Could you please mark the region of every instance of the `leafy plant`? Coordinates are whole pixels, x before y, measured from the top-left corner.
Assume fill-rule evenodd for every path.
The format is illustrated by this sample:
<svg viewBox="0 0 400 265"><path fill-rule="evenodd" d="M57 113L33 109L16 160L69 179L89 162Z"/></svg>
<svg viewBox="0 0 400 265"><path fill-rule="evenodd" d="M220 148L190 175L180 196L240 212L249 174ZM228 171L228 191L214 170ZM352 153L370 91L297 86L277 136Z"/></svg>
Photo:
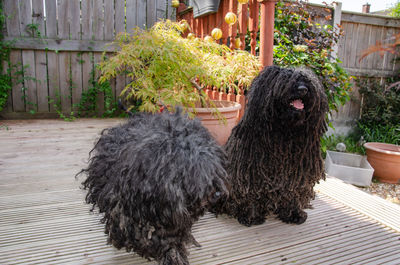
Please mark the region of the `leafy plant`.
<svg viewBox="0 0 400 265"><path fill-rule="evenodd" d="M371 125L371 124L367 125L360 122L358 124L358 128L363 138L366 142L377 142L393 144L400 145L400 124L394 125L387 125L375 124Z"/></svg>
<svg viewBox="0 0 400 265"><path fill-rule="evenodd" d="M358 133L363 136L366 141L371 142L382 142L396 144L400 144L400 116L399 112L400 108L400 83L388 78L387 83L393 83L385 88L376 80L365 78L357 81L357 86L360 88L359 91L363 99L362 111L360 120L358 122Z"/></svg>
<svg viewBox="0 0 400 265"><path fill-rule="evenodd" d="M331 57L332 49L339 39L343 32L335 30L331 25L323 25L317 22L319 15L312 10L307 6L307 2L298 1L288 2L278 1L275 15L274 52L274 64L282 66L305 66L313 70L321 80L326 92L328 99L330 111L337 111L339 107L350 99L349 94L351 90L351 78L343 68L339 64L342 62L337 58ZM325 19L330 20L332 15L327 15ZM326 12L331 12L327 7Z"/></svg>
<svg viewBox="0 0 400 265"><path fill-rule="evenodd" d="M31 23L31 24L26 25L26 29L29 34L33 37L35 37L35 34L37 38L41 38L42 34L39 29L39 24L35 23Z"/></svg>
<svg viewBox="0 0 400 265"><path fill-rule="evenodd" d="M53 104L53 106L56 112L59 116L59 117L65 121L72 121L76 119L75 115L74 117L74 112L72 112L68 115L67 115L62 112L61 101L61 96L58 90L56 90L55 93L55 98L49 100L49 104Z"/></svg>
<svg viewBox="0 0 400 265"><path fill-rule="evenodd" d="M360 122L361 123L368 126L371 126L379 124L392 126L400 124L400 116L399 112L400 108L400 84L396 86L389 85L386 89L377 80L371 79L365 78L367 79L361 79L357 81L357 85L360 89L359 88L359 92L363 98L362 112ZM392 83L392 79L388 79L388 83Z"/></svg>
<svg viewBox="0 0 400 265"><path fill-rule="evenodd" d="M9 55L11 50L11 43L9 42L3 41L4 36L3 35L3 30L5 23L5 16L3 11L2 2L0 2L0 111L2 111L4 107L7 102L8 96L11 89L11 76L10 67L4 70L4 62L7 62L7 65L10 65Z"/></svg>
<svg viewBox="0 0 400 265"><path fill-rule="evenodd" d="M344 152L353 153L357 153L363 155L365 155L365 149L363 146L363 140L361 139L360 138L358 134L353 133L347 136L337 135L339 136L333 135L325 136L321 139L323 144L322 143L323 148L322 150L325 156L327 150L329 150L336 151L336 147L338 143L344 143L346 146L346 151Z"/></svg>
<svg viewBox="0 0 400 265"><path fill-rule="evenodd" d="M176 105L180 105L187 109L193 107L200 102L203 105L212 105L207 95L203 89L206 86L213 86L223 89L236 89L240 86L246 88L250 85L251 81L258 73L260 65L257 58L244 51L232 51L227 46L218 44L214 42L209 42L196 38L191 39L181 37L186 28L183 23L178 23L166 20L158 23L150 29L145 31L138 29L132 34L120 34L117 38L116 44L120 49L115 55L104 61L100 65L101 74L100 83L105 82L119 74L125 74L131 80L122 92L122 96L129 102L140 102L139 111L158 111L162 105L172 108Z"/></svg>
<svg viewBox="0 0 400 265"><path fill-rule="evenodd" d="M399 18L400 16L400 1L398 1L392 6L390 14L391 16Z"/></svg>
<svg viewBox="0 0 400 265"><path fill-rule="evenodd" d="M113 94L111 86L109 82L107 81L100 83L95 78L95 70L92 70L91 74L90 72L89 86L87 90L82 92L81 98L79 103L74 106L78 109L77 113L78 117L93 117L98 115L98 99L99 95L104 95L104 111L102 115L104 117L110 117L117 116L121 113L118 109L117 102Z"/></svg>

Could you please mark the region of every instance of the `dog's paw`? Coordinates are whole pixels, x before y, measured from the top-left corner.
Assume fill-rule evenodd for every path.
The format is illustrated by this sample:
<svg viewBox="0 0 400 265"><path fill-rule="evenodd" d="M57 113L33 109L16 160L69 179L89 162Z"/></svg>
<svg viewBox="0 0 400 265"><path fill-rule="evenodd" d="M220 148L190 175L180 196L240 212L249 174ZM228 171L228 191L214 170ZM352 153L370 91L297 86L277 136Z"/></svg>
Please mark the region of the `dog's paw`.
<svg viewBox="0 0 400 265"><path fill-rule="evenodd" d="M253 225L259 225L264 223L265 221L265 216L251 217L246 216L242 216L237 218L238 222L241 224L249 227Z"/></svg>
<svg viewBox="0 0 400 265"><path fill-rule="evenodd" d="M285 211L278 214L278 218L282 221L286 223L301 224L305 222L307 218L307 214L305 211L301 210L297 210L293 211ZM290 213L290 214L287 213L291 212Z"/></svg>
<svg viewBox="0 0 400 265"><path fill-rule="evenodd" d="M180 253L177 249L173 248L170 248L165 254L163 258L159 261L159 265L189 265L189 262L186 255L182 253Z"/></svg>

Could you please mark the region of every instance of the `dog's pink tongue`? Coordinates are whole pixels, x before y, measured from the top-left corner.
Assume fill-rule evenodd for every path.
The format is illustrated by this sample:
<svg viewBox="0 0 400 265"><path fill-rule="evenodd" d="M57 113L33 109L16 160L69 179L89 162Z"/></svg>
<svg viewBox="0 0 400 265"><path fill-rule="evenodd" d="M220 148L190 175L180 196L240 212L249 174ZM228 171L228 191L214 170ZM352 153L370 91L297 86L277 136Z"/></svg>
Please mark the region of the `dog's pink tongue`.
<svg viewBox="0 0 400 265"><path fill-rule="evenodd" d="M304 105L302 101L299 99L295 100L290 104L292 105L297 109L304 109Z"/></svg>

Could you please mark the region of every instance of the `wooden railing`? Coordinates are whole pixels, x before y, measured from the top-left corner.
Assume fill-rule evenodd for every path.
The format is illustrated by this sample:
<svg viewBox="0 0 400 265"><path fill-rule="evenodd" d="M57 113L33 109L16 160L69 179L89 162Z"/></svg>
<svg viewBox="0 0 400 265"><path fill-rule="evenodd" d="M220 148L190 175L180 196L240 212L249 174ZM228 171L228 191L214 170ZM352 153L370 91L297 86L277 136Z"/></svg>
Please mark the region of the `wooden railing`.
<svg viewBox="0 0 400 265"><path fill-rule="evenodd" d="M192 8L188 7L182 2L177 10L177 21L186 20L190 26L192 32L196 37L203 38L210 36L213 29L218 28L222 30L222 38L217 42L227 45L232 49L240 49L244 50L246 43L245 36L249 31L250 41L251 53L256 56L257 35L261 27L260 38L260 48L259 53L260 61L263 67L272 64L273 39L274 21L274 16L275 0L250 0L245 4L239 4L237 0L221 0L218 12L200 17L194 18L193 12ZM210 87L206 90L211 99L235 101L241 104L242 108L239 114L239 118L242 116L245 108L245 99L244 94L245 88L241 88L237 91L225 91ZM238 19L237 23L230 25L225 22L224 17L229 12L235 13ZM240 40L240 46L236 48L235 41L238 37Z"/></svg>
<svg viewBox="0 0 400 265"><path fill-rule="evenodd" d="M203 38L207 36L211 36L211 31L215 28L220 28L222 31L222 37L220 40L221 43L226 45L229 44L230 49L235 49L235 38L241 38L240 50L245 48L245 37L248 28L251 38L251 53L255 55L256 53L256 40L259 22L259 3L255 0L249 0L248 4L238 4L238 0L221 0L218 12L208 15L203 16L198 18L194 18L192 9L187 7L184 3L181 3L177 11L177 20L186 20L189 24L196 37ZM225 13L232 12L236 14L238 18L238 22L233 25L229 25L224 21Z"/></svg>

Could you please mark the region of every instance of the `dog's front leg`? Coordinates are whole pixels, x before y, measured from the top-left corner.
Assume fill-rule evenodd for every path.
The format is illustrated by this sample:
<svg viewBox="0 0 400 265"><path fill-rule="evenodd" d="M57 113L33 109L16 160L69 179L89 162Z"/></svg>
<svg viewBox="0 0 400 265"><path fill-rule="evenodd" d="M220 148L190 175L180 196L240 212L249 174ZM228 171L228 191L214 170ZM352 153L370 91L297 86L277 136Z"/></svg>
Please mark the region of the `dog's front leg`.
<svg viewBox="0 0 400 265"><path fill-rule="evenodd" d="M159 263L159 265L189 265L189 262L187 257L187 253L186 249L182 246L178 247L173 247L168 250L163 256Z"/></svg>
<svg viewBox="0 0 400 265"><path fill-rule="evenodd" d="M260 209L262 208L257 206L257 202L252 202L254 203L250 203L247 205L240 207L242 210L238 212L237 221L241 224L249 227L253 225L259 225L265 223L266 213Z"/></svg>
<svg viewBox="0 0 400 265"><path fill-rule="evenodd" d="M280 220L286 223L301 224L305 222L307 218L307 213L298 207L295 203L292 203L288 206L282 207L277 210L277 215Z"/></svg>

